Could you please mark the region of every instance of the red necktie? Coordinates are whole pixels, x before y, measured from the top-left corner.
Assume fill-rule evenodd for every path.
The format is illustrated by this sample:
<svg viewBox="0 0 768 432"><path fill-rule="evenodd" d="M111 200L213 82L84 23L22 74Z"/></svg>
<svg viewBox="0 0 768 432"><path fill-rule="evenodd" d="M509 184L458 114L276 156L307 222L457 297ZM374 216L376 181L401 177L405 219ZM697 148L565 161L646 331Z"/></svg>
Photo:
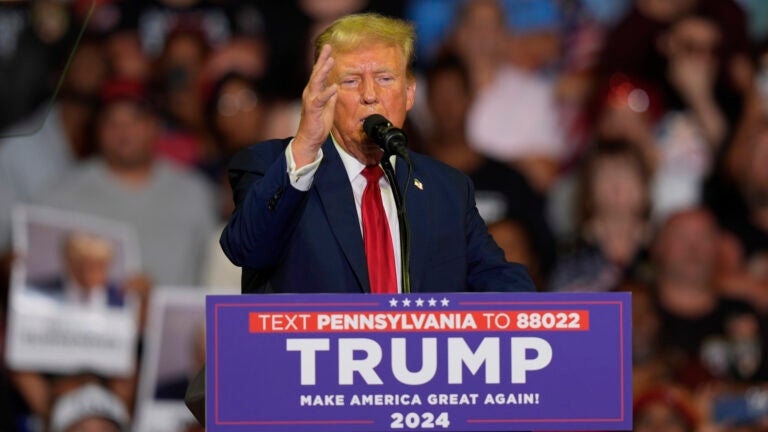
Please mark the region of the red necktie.
<svg viewBox="0 0 768 432"><path fill-rule="evenodd" d="M367 179L367 184L363 194L362 203L362 215L363 233L365 252L367 259L369 278L372 293L397 293L397 286L393 247L388 223L381 196L379 181L383 174L383 170L378 166L368 166L362 170L362 175Z"/></svg>

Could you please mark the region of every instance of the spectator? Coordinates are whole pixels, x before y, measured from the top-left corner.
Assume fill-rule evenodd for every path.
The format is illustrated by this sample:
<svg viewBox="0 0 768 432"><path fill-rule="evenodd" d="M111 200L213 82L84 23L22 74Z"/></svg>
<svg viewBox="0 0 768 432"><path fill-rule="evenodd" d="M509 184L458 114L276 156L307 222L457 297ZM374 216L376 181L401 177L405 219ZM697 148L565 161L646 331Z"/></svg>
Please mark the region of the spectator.
<svg viewBox="0 0 768 432"><path fill-rule="evenodd" d="M206 117L210 124L210 129L217 141L220 157L206 163L203 168L213 179L218 189L219 218L222 223L219 229L211 236L206 252L207 256L204 268L203 282L208 288L224 289L228 292L239 292L240 282L240 268L233 265L223 253L219 244L219 237L226 221L234 209L234 202L226 171L229 160L237 151L265 139L266 117L269 107L259 82L238 72L230 72L221 77L214 85L206 102Z"/></svg>
<svg viewBox="0 0 768 432"><path fill-rule="evenodd" d="M426 140L425 151L437 159L464 172L474 183L477 206L481 216L488 225L507 219L516 220L524 228L530 241L531 252L540 267L542 277L554 260L554 239L543 215L544 199L530 187L526 179L514 169L473 150L466 133L467 111L472 102L469 76L461 61L455 57L444 57L427 70L428 107L433 121L432 135Z"/></svg>
<svg viewBox="0 0 768 432"><path fill-rule="evenodd" d="M605 38L606 43L601 60L599 70L600 78L605 79L617 71L644 80L661 83L666 79L666 65L658 48L659 38L671 24L687 14L704 14L716 22L718 27L728 31L722 31L720 52L718 69L724 72L721 82L725 89L730 88L730 93L743 93L749 89L752 72L747 57L750 50L744 12L735 0L635 0L634 7ZM718 100L721 105L730 97L725 97Z"/></svg>
<svg viewBox="0 0 768 432"><path fill-rule="evenodd" d="M717 224L710 213L702 209L692 209L679 212L670 217L660 230L653 246L653 257L657 267L655 290L662 317L663 343L673 360L680 379L690 383L697 384L719 377L741 379L746 376L753 379L762 371L762 330L754 312L743 304L725 299L720 295L717 284L718 241L719 235ZM750 342L754 348L750 353L737 353L730 347L738 345L746 347Z"/></svg>
<svg viewBox="0 0 768 432"><path fill-rule="evenodd" d="M719 73L722 38L721 30L716 21L704 14L687 14L673 22L670 27L660 38L661 51L667 63L666 80L672 88L671 92L680 97L683 106L688 108L705 142L711 146L715 147L721 144L727 131L727 121L715 98L716 82ZM677 104L670 100L670 103L674 108Z"/></svg>
<svg viewBox="0 0 768 432"><path fill-rule="evenodd" d="M503 5L495 0L482 0L471 2L466 2L460 6L456 14L457 21L448 41L448 50L453 51L466 65L468 71L472 93L476 94L485 89L493 83L499 70L503 65L503 53L507 37Z"/></svg>
<svg viewBox="0 0 768 432"><path fill-rule="evenodd" d="M264 93L259 82L250 76L237 72L224 73L213 85L205 104L205 115L212 133L216 140L222 162L227 160L239 150L249 145L256 143L265 138L264 131L268 106Z"/></svg>
<svg viewBox="0 0 768 432"><path fill-rule="evenodd" d="M194 285L200 283L200 272L206 240L212 232L215 218L211 195L206 184L194 174L182 172L155 157L155 146L158 134L158 118L148 103L144 87L134 82L117 81L106 83L102 93L103 103L97 119L96 131L100 156L85 162L41 196L39 200L42 204L94 214L133 225L137 231L144 271L158 285Z"/></svg>
<svg viewBox="0 0 768 432"><path fill-rule="evenodd" d="M93 103L98 97L98 93L107 73L102 45L95 41L83 41L76 52L62 86L62 90L55 103L41 105L31 117L5 131L5 138L0 137L0 181L8 190L8 210L16 203L27 203L50 187L53 181L75 165L76 161L91 153L91 144L88 135L88 126L94 112ZM0 234L0 250L4 246L2 240L10 230L10 225L1 225L0 230L6 232Z"/></svg>
<svg viewBox="0 0 768 432"><path fill-rule="evenodd" d="M474 99L468 114L467 132L471 143L477 151L506 163L515 164L537 191L545 192L551 184L559 159L564 156L563 140L557 125L557 115L554 90L552 83L521 67L504 60L509 40L501 4L494 0L466 2L458 15L459 19L449 49L453 50L467 65Z"/></svg>
<svg viewBox="0 0 768 432"><path fill-rule="evenodd" d="M715 21L705 15L688 14L675 21L662 38L662 50L667 62L667 82L671 90L667 102L668 110L655 130L657 138L658 163L654 177L654 202L656 206L656 218L660 219L680 208L700 205L703 180L711 171L715 155L719 150L726 135L730 132L726 115L716 99L716 88L719 71L719 59L721 55L722 33Z"/></svg>
<svg viewBox="0 0 768 432"><path fill-rule="evenodd" d="M166 115L165 127L157 145L157 154L185 166L193 166L215 153L204 119L203 103L199 93L201 74L210 50L202 30L191 24L176 28L166 37L163 51L157 62L156 78L160 82L162 105Z"/></svg>
<svg viewBox="0 0 768 432"><path fill-rule="evenodd" d="M635 271L646 245L649 231L650 199L648 190L649 172L644 160L634 147L625 141L608 141L598 143L584 162L580 176L576 200L578 207L576 212L577 236L575 247L558 261L550 279L550 289L556 291L609 291L617 288L625 276Z"/></svg>

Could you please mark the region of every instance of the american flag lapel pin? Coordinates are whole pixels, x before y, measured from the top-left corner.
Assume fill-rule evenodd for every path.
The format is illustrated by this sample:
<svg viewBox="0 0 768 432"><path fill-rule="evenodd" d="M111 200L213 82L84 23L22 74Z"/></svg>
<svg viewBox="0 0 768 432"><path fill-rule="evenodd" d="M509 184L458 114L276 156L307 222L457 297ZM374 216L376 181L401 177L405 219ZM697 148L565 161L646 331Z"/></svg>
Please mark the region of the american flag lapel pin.
<svg viewBox="0 0 768 432"><path fill-rule="evenodd" d="M414 186L418 188L419 190L423 190L423 186L422 182L418 179L414 179Z"/></svg>

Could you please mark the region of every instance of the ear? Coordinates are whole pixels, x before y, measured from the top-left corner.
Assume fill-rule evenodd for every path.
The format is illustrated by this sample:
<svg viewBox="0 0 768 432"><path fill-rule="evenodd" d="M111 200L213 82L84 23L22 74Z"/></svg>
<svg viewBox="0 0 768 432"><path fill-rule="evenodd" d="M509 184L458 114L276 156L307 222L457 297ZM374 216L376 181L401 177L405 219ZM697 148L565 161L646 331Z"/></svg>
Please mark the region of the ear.
<svg viewBox="0 0 768 432"><path fill-rule="evenodd" d="M406 85L406 111L409 111L413 107L415 99L416 89L416 78L409 74Z"/></svg>

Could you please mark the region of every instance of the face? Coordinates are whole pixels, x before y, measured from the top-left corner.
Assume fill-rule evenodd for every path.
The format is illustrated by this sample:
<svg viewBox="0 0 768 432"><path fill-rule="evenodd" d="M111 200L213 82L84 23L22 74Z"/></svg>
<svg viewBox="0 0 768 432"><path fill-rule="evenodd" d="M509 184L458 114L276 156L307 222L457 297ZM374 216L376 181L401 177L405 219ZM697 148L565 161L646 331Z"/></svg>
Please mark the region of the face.
<svg viewBox="0 0 768 432"><path fill-rule="evenodd" d="M91 290L99 287L103 287L107 282L112 260L112 253L110 245L104 241L93 239L73 240L67 247L65 259L68 273L80 287L86 290Z"/></svg>
<svg viewBox="0 0 768 432"><path fill-rule="evenodd" d="M223 137L228 150L233 151L259 141L263 120L263 110L259 98L246 82L236 80L231 80L223 86L216 104L216 115L215 120L217 128Z"/></svg>
<svg viewBox="0 0 768 432"><path fill-rule="evenodd" d="M468 60L480 57L484 58L498 56L503 45L506 40L505 25L503 13L496 1L491 0L475 1L468 4L457 30L456 37L457 47L462 56Z"/></svg>
<svg viewBox="0 0 768 432"><path fill-rule="evenodd" d="M154 152L154 146L157 135L157 124L156 119L132 102L120 101L109 104L101 115L98 130L98 135L100 150L110 166L125 169L144 167L151 162Z"/></svg>
<svg viewBox="0 0 768 432"><path fill-rule="evenodd" d="M692 212L673 216L661 233L656 249L660 270L669 276L701 283L709 282L716 259L717 231L714 220L705 212Z"/></svg>
<svg viewBox="0 0 768 432"><path fill-rule="evenodd" d="M674 26L669 35L668 50L668 55L672 60L679 59L688 59L697 62L705 67L712 68L716 67L718 60L718 51L720 43L720 32L717 26L713 22L703 19L695 17L691 17L682 20Z"/></svg>
<svg viewBox="0 0 768 432"><path fill-rule="evenodd" d="M429 84L429 99L428 104L436 124L444 125L449 128L460 127L464 125L469 104L469 97L468 90L465 86L460 72L446 69L433 76Z"/></svg>
<svg viewBox="0 0 768 432"><path fill-rule="evenodd" d="M628 215L638 215L644 206L646 192L641 173L631 158L619 156L608 156L597 161L595 165L591 194L593 198L596 213L606 213Z"/></svg>
<svg viewBox="0 0 768 432"><path fill-rule="evenodd" d="M334 136L342 148L366 165L377 164L382 156L382 151L365 137L362 127L364 119L373 114L384 115L395 127L402 127L408 110L413 106L415 91L415 82L408 76L406 60L398 47L386 45L374 44L349 52L334 54L335 63L328 80L339 85L332 130Z"/></svg>

